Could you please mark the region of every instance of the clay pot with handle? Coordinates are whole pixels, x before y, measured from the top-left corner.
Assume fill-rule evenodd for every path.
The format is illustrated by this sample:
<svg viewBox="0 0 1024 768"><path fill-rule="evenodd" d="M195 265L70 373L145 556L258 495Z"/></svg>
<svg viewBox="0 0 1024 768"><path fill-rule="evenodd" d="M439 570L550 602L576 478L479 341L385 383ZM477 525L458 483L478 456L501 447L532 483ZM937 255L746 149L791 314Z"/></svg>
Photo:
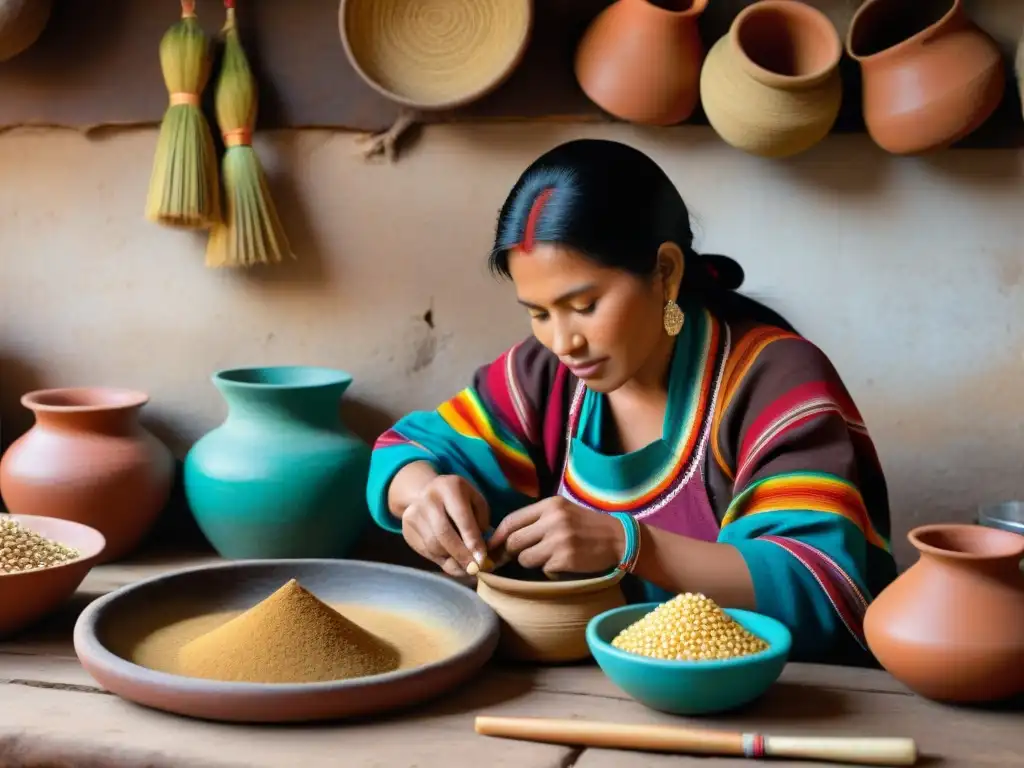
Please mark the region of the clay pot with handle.
<svg viewBox="0 0 1024 768"><path fill-rule="evenodd" d="M709 0L617 0L597 16L587 29L578 46L575 59L575 73L582 90L596 104L611 115L629 122L662 126L680 123L690 117L698 104L699 78L705 51L696 25Z"/></svg>
<svg viewBox="0 0 1024 768"><path fill-rule="evenodd" d="M855 13L847 33L846 51L861 67L863 83L863 115L868 132L877 145L893 154L912 154L945 148L972 133L992 115L1004 96L1006 78L1001 53L995 41L967 17L961 0L867 0Z"/></svg>
<svg viewBox="0 0 1024 768"><path fill-rule="evenodd" d="M91 387L40 390L23 395L21 403L35 414L35 425L11 445L0 461L0 494L10 513L57 518L87 525L99 531L106 539L106 548L98 562L119 560L133 551L152 527L170 497L175 464L170 450L139 423L139 412L149 399L147 393L117 388Z"/></svg>
<svg viewBox="0 0 1024 768"><path fill-rule="evenodd" d="M727 34L718 40L709 53L701 74L701 101L712 128L730 145L754 155L773 158L788 157L804 151L821 141L830 131L838 115L842 100L842 85L838 67L842 52L842 43L834 26L825 14L805 3L794 0L760 0L739 13Z"/></svg>
<svg viewBox="0 0 1024 768"><path fill-rule="evenodd" d="M1018 564L1024 555L1024 535L976 525L938 524L912 529L908 539L920 553L919 560L882 591L868 607L863 625L869 648L887 671L921 696L935 700L968 703L1001 701L1024 693L1024 576Z"/></svg>

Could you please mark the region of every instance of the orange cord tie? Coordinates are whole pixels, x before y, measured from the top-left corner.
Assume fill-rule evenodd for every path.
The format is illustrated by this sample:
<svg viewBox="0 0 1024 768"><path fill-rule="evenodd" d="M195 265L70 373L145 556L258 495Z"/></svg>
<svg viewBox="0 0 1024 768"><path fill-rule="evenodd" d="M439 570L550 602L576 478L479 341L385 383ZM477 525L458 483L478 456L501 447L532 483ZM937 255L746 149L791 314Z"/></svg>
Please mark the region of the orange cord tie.
<svg viewBox="0 0 1024 768"><path fill-rule="evenodd" d="M182 12L182 18L196 17L195 8L195 0L182 0L181 4Z"/></svg>
<svg viewBox="0 0 1024 768"><path fill-rule="evenodd" d="M226 147L249 146L252 142L252 130L247 128L240 128L223 133L224 142Z"/></svg>
<svg viewBox="0 0 1024 768"><path fill-rule="evenodd" d="M201 102L200 95L196 93L182 92L170 93L170 105L173 106L184 105L199 106Z"/></svg>

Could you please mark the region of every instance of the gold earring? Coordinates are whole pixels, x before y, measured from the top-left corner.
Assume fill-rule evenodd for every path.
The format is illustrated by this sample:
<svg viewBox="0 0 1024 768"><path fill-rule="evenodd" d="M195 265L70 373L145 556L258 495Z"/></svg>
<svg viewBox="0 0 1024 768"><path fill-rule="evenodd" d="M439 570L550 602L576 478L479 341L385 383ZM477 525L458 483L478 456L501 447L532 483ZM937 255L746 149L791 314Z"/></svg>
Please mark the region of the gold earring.
<svg viewBox="0 0 1024 768"><path fill-rule="evenodd" d="M665 330L670 336L677 336L683 328L685 318L684 314L677 303L670 298L665 305L663 313L663 322Z"/></svg>

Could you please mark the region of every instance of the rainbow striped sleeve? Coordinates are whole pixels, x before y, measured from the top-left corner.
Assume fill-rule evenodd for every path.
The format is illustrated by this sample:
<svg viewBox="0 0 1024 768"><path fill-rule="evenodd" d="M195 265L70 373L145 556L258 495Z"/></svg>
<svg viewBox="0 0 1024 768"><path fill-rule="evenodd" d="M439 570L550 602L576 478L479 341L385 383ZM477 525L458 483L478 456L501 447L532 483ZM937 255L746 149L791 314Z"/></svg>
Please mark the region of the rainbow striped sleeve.
<svg viewBox="0 0 1024 768"><path fill-rule="evenodd" d="M830 661L840 657L861 658L867 651L863 636L863 617L870 600L896 576L889 540L889 514L884 478L859 413L828 360L811 342L789 334L768 334L761 330L745 342L742 337L733 352L742 356L743 371L725 384L722 411L717 415L713 459L718 485L727 499L720 513L720 541L737 547L750 569L759 610L785 622L794 633L794 658L807 661Z"/></svg>
<svg viewBox="0 0 1024 768"><path fill-rule="evenodd" d="M390 513L387 503L387 491L392 479L403 466L415 461L428 461L440 474L457 474L472 482L488 501L494 523L509 512L540 498L541 486L549 474L543 443L544 398L537 396L537 386L548 388L555 379L550 375L551 358L538 354L532 343L525 342L507 351L495 361L478 369L470 385L432 411L419 411L408 414L377 439L372 455L367 495L372 517L385 529L398 532L401 524Z"/></svg>

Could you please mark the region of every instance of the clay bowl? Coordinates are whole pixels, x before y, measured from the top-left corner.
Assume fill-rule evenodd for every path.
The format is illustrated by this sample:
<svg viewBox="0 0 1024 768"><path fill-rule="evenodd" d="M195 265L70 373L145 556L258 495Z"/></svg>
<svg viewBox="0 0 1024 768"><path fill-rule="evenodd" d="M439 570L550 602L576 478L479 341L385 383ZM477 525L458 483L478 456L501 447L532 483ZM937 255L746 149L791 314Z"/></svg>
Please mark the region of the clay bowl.
<svg viewBox="0 0 1024 768"><path fill-rule="evenodd" d="M14 521L42 536L78 550L82 556L74 561L50 568L0 575L0 637L5 637L21 631L48 615L62 605L77 589L96 562L106 546L105 538L99 531L84 524L50 517L22 515L9 515Z"/></svg>
<svg viewBox="0 0 1024 768"><path fill-rule="evenodd" d="M477 575L477 593L501 618L501 632L499 651L504 657L522 661L553 663L578 661L590 657L586 636L588 622L603 611L625 605L626 601L619 584L624 573L616 569L609 574L585 579L536 582L516 579L485 572Z"/></svg>
<svg viewBox="0 0 1024 768"><path fill-rule="evenodd" d="M455 108L480 99L500 86L519 64L530 40L533 20L533 0L435 0L430 3L418 3L405 0L340 0L339 25L342 43L351 66L370 87L392 101L417 110L439 110Z"/></svg>
<svg viewBox="0 0 1024 768"><path fill-rule="evenodd" d="M471 590L443 576L396 565L351 560L283 559L230 561L178 571L131 584L92 602L81 615L74 629L74 647L82 665L104 688L123 698L148 707L202 719L242 722L292 722L336 719L374 714L417 704L448 691L470 678L492 657L498 641L498 618ZM458 629L458 638L446 656L422 666L343 681L296 684L227 682L193 678L152 670L129 661L130 650L143 637L171 622L220 611L245 610L257 604L293 577L324 602L356 604L420 616L434 624Z"/></svg>
<svg viewBox="0 0 1024 768"><path fill-rule="evenodd" d="M758 698L778 679L788 660L792 642L791 633L784 624L765 615L738 609L724 611L751 632L765 640L770 648L760 653L724 660L696 661L654 659L615 648L611 643L618 633L657 607L659 603L645 603L613 609L593 618L587 629L587 640L597 664L614 684L640 703L655 710L680 715L702 715L734 710Z"/></svg>

